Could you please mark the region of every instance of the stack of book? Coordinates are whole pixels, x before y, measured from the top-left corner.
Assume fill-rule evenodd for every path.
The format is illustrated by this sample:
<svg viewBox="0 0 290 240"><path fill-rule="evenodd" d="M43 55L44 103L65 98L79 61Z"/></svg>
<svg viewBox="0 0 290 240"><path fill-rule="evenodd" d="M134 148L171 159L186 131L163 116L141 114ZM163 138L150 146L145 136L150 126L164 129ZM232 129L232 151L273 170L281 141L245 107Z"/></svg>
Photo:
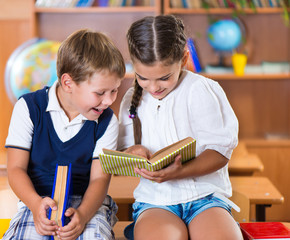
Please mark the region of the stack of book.
<svg viewBox="0 0 290 240"><path fill-rule="evenodd" d="M35 4L36 7L64 8L81 7L89 7L93 6L104 7L116 7L137 6L154 6L154 0L37 0Z"/></svg>
<svg viewBox="0 0 290 240"><path fill-rule="evenodd" d="M289 2L287 3L288 0L241 0L237 1L227 0L170 0L171 7L174 8L233 8L237 9L250 8L260 8L279 7L283 7L288 5L288 8L290 3Z"/></svg>

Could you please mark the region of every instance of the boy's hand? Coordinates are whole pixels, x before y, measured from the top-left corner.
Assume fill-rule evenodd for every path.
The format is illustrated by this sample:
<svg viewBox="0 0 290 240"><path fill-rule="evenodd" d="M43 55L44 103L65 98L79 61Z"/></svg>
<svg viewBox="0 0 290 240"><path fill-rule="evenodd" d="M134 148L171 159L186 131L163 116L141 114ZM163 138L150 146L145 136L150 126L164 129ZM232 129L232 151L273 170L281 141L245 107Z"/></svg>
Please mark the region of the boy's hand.
<svg viewBox="0 0 290 240"><path fill-rule="evenodd" d="M152 156L151 152L145 147L141 145L134 145L130 147L125 150L124 152L138 155L144 157L148 159Z"/></svg>
<svg viewBox="0 0 290 240"><path fill-rule="evenodd" d="M37 232L42 235L55 235L58 228L55 221L51 220L48 219L47 215L47 211L50 207L54 210L58 209L54 200L48 197L44 197L46 198L43 198L35 204L35 206L32 211L35 227Z"/></svg>
<svg viewBox="0 0 290 240"><path fill-rule="evenodd" d="M83 231L85 227L86 223L82 220L82 217L78 210L73 208L68 208L65 213L65 216L70 218L71 220L67 225L63 227L59 227L58 231L57 232L58 237L62 240L73 240L77 238Z"/></svg>
<svg viewBox="0 0 290 240"><path fill-rule="evenodd" d="M179 155L175 157L175 161L167 167L157 171L154 171L152 172L145 169L134 168L135 172L145 178L155 182L161 183L169 180L178 179L178 174L182 168L181 155Z"/></svg>

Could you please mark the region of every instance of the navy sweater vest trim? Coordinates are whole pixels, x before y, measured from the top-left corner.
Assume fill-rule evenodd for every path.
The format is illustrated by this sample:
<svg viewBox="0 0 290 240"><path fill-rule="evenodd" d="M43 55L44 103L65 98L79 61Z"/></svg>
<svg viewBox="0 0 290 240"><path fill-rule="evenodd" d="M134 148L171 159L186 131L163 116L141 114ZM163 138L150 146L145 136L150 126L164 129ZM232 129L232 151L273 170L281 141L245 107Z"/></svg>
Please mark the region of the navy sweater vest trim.
<svg viewBox="0 0 290 240"><path fill-rule="evenodd" d="M52 192L56 165L65 165L72 164L72 195L83 195L88 187L90 175L90 171L92 160L92 156L97 140L102 137L108 126L114 112L109 108L105 110L98 120L98 124L94 121L87 120L77 134L73 138L63 143L59 138L54 128L49 112L46 112L48 101L48 86L35 92L23 95L28 107L31 119L34 125L34 131L30 153L30 159L28 169L28 173L38 194L42 196L50 196Z"/></svg>

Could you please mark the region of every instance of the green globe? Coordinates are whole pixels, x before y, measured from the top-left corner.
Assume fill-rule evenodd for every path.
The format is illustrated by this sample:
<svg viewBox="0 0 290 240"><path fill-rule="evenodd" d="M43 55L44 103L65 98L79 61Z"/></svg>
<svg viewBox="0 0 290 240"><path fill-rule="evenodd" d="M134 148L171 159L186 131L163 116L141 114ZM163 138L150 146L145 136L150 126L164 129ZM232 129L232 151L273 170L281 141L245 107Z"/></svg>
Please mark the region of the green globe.
<svg viewBox="0 0 290 240"><path fill-rule="evenodd" d="M5 72L5 85L7 94L9 98L13 104L17 101L19 97L26 93L32 92L42 88L45 86L51 86L57 78L56 69L56 58L58 49L61 42L51 41L44 39L34 38L24 43L17 48L11 55L7 62Z"/></svg>

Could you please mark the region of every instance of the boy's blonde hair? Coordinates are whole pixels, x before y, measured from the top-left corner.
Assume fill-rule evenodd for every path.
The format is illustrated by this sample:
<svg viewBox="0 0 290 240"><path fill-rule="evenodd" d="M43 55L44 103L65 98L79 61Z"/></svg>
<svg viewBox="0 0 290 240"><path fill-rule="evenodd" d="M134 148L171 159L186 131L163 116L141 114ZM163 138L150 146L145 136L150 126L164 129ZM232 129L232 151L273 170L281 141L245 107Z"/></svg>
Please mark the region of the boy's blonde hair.
<svg viewBox="0 0 290 240"><path fill-rule="evenodd" d="M58 51L57 60L57 74L59 82L63 73L68 73L77 84L83 81L85 81L95 73L97 72L106 71L113 74L120 78L123 78L125 74L125 64L121 53L111 40L104 34L99 32L95 32L89 29L82 29L73 33L66 39L62 43Z"/></svg>

